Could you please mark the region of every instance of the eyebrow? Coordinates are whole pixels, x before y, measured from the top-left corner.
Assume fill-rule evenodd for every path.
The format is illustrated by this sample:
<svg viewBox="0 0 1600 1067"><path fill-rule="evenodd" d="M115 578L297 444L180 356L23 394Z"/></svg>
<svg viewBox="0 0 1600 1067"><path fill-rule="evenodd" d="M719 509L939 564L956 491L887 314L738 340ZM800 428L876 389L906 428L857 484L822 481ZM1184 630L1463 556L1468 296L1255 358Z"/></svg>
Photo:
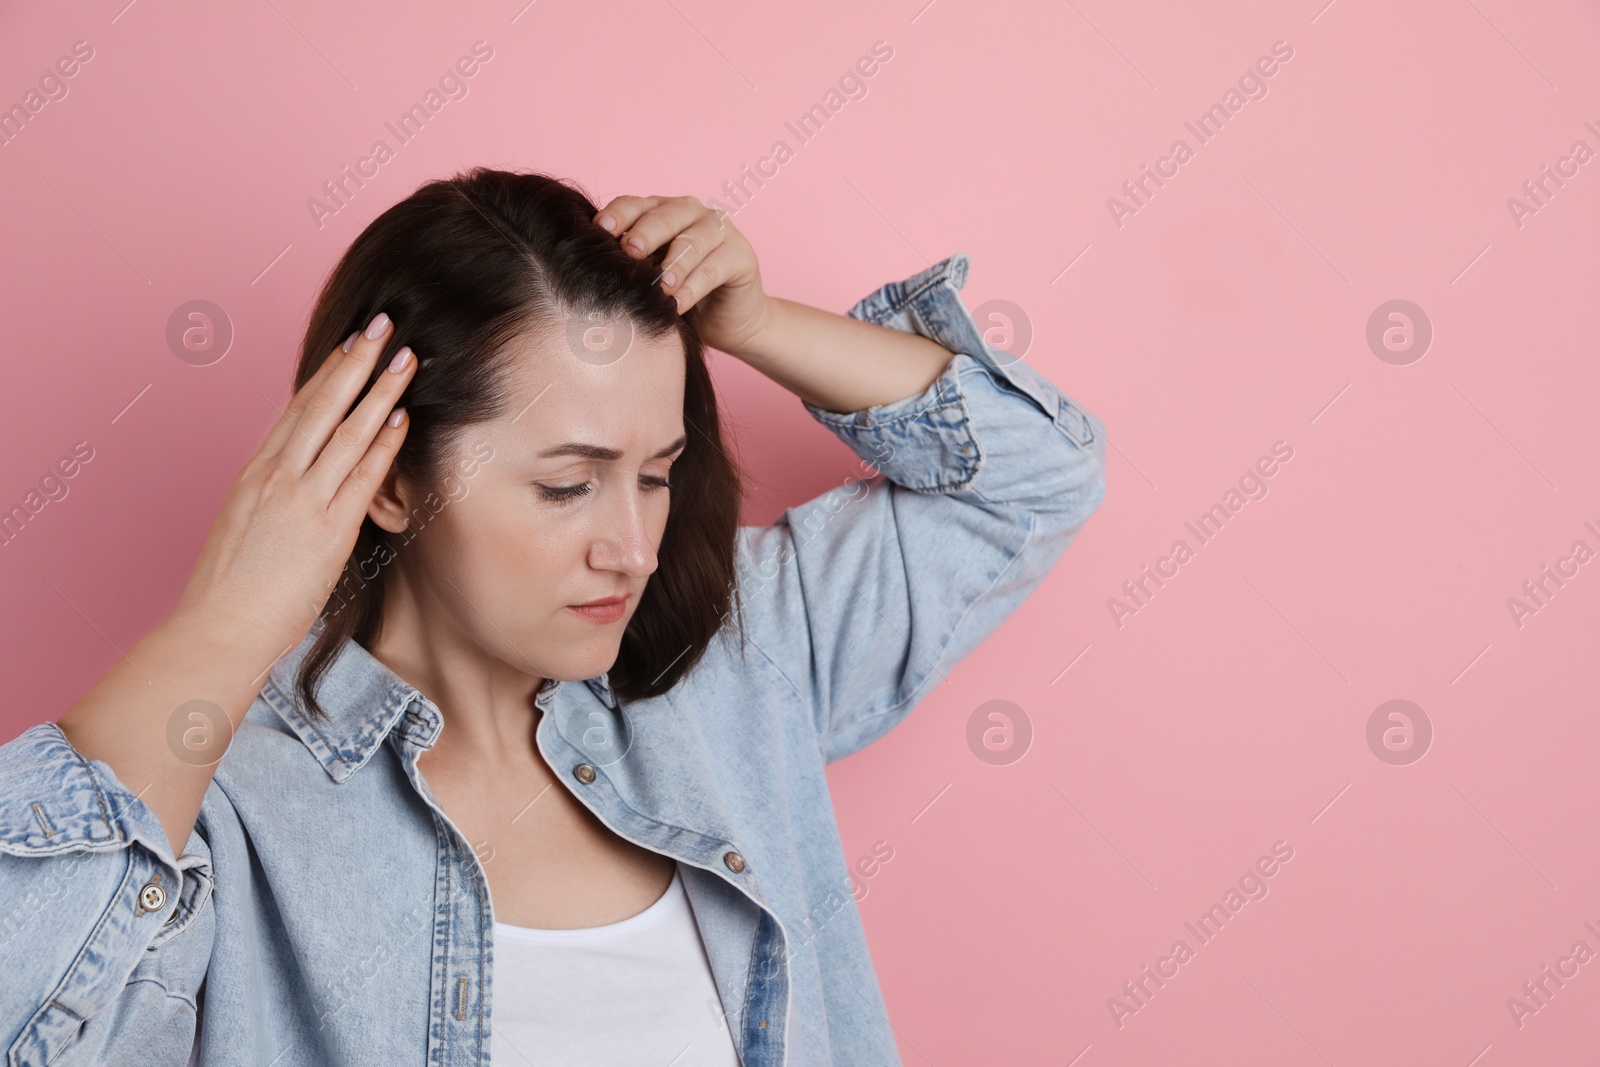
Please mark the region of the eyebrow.
<svg viewBox="0 0 1600 1067"><path fill-rule="evenodd" d="M567 442L541 451L536 454L537 458L550 458L562 456L574 456L601 461L615 461L623 457L622 451L608 447L578 442ZM688 441L686 434L648 458L666 458L683 449Z"/></svg>

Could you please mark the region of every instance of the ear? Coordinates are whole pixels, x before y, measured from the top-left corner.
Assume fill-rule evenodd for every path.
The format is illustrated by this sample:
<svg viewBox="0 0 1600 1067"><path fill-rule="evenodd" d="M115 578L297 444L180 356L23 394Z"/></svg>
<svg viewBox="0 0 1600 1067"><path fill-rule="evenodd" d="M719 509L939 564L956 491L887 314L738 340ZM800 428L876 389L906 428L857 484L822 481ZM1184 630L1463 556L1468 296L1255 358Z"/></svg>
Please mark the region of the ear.
<svg viewBox="0 0 1600 1067"><path fill-rule="evenodd" d="M418 495L414 486L403 478L392 463L390 468L371 501L367 513L374 523L387 532L396 534L404 532L407 527L413 499Z"/></svg>

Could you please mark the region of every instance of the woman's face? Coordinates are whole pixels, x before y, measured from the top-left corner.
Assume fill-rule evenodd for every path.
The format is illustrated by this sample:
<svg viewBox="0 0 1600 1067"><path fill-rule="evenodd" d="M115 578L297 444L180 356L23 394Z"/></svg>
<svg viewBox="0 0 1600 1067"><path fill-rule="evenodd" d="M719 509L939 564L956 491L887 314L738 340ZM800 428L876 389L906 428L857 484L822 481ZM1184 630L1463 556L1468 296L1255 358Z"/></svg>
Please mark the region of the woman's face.
<svg viewBox="0 0 1600 1067"><path fill-rule="evenodd" d="M397 546L390 564L386 621L419 628L419 648L464 642L520 671L543 678L581 680L609 670L657 559L669 509L671 467L687 443L684 419L685 355L675 332L652 342L636 335L622 358L602 364L578 357L561 334L525 336L513 364L511 403L500 419L467 427L457 446L447 482L431 495L391 476L368 511L389 532L409 531L412 537ZM572 606L619 595L627 598L613 616L575 611Z"/></svg>

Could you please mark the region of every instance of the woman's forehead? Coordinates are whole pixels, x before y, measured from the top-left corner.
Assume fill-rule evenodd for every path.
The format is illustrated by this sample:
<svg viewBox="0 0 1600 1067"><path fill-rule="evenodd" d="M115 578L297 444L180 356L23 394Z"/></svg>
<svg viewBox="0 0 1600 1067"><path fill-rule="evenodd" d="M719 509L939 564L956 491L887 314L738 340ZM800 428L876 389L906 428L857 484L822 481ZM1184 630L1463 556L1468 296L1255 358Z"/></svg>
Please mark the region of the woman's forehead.
<svg viewBox="0 0 1600 1067"><path fill-rule="evenodd" d="M510 344L510 370L518 386L532 397L551 384L569 385L577 391L614 389L629 382L647 381L658 388L668 384L681 397L685 368L683 341L675 331L651 339L631 332L625 337L613 332L606 335L614 343L584 342L583 336L596 330L579 328L575 319L564 330L558 327L523 335Z"/></svg>
<svg viewBox="0 0 1600 1067"><path fill-rule="evenodd" d="M637 459L653 454L682 436L685 377L683 346L675 334L652 342L636 337L627 352L613 362L596 364L575 357L561 344L547 341L521 349L510 367L509 403L503 414L486 428L503 440L506 447L528 459L538 458L538 453L563 444L577 442L618 450Z"/></svg>

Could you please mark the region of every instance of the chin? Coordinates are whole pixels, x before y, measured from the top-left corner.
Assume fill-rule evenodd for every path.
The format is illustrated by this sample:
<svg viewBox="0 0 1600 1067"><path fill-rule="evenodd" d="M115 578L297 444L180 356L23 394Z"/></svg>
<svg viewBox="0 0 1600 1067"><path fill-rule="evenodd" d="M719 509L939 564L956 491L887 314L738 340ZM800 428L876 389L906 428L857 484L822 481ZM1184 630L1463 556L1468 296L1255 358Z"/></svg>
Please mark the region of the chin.
<svg viewBox="0 0 1600 1067"><path fill-rule="evenodd" d="M595 677L609 670L616 661L620 648L620 638L615 638L602 643L598 642L583 648L570 647L543 665L549 672L549 677L556 680L580 681Z"/></svg>

